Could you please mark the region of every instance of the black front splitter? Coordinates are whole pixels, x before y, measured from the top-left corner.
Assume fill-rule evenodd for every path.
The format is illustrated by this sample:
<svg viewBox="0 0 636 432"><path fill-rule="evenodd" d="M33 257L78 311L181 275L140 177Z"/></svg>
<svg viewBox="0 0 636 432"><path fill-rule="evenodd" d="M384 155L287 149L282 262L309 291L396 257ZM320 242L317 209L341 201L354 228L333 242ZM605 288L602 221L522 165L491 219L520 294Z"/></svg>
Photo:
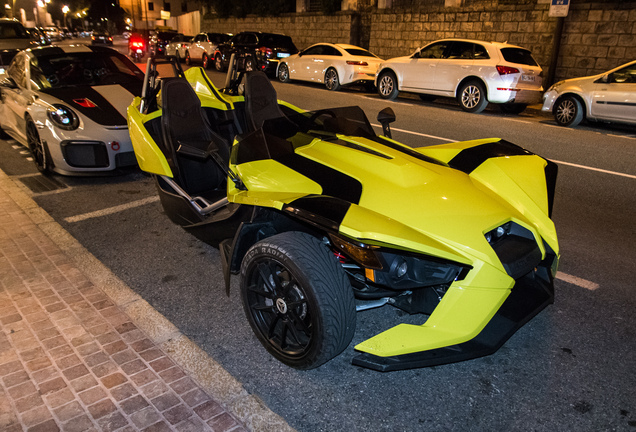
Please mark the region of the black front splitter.
<svg viewBox="0 0 636 432"><path fill-rule="evenodd" d="M489 355L495 352L520 328L541 311L554 301L554 293L553 280L545 268L540 267L537 270L521 278L517 281L510 294L493 318L475 338L463 343L437 349L389 357L382 357L367 353L361 353L353 358L352 364L384 372L441 365L467 360Z"/></svg>

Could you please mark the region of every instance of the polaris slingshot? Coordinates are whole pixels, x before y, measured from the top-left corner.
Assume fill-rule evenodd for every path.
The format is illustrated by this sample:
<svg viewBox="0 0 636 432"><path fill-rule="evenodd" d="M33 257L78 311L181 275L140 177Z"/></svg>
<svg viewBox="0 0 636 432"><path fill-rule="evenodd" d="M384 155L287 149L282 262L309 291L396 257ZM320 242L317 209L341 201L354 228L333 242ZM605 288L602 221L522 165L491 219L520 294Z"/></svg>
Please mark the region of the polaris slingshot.
<svg viewBox="0 0 636 432"><path fill-rule="evenodd" d="M512 334L554 300L553 279L559 262L559 247L551 213L557 170L554 163L501 139L484 139L412 149L391 139L389 123L396 119L389 108L378 114L385 136L377 136L360 107L334 108L308 112L278 100L273 86L262 72L238 72L231 67L223 90L215 88L202 68L189 68L185 73L174 59L170 60L175 77L158 79L156 60L148 60L143 96L136 98L128 109L129 129L139 166L155 177L160 200L169 218L197 237L220 249L227 291L231 275L240 275L241 296L248 321L261 343L277 360L297 369L312 369L335 357L350 344L355 330L357 311L388 304L421 317L421 325L403 323L387 329L355 346L354 364L382 371L437 365L479 357L495 352Z"/></svg>

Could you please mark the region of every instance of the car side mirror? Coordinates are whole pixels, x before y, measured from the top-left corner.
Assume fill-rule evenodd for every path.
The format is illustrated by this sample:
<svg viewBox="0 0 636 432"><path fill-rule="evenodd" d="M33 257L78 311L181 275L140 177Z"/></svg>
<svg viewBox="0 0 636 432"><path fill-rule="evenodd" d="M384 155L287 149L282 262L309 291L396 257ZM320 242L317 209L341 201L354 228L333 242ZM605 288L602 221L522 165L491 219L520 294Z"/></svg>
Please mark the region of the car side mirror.
<svg viewBox="0 0 636 432"><path fill-rule="evenodd" d="M389 125L396 120L396 116L393 110L389 107L382 109L378 114L377 119L381 124L383 131L384 136L388 138L392 138L391 133L390 127Z"/></svg>
<svg viewBox="0 0 636 432"><path fill-rule="evenodd" d="M596 81L599 83L609 83L610 81L610 76L608 75L603 75Z"/></svg>
<svg viewBox="0 0 636 432"><path fill-rule="evenodd" d="M1 78L0 81L0 86L3 87L14 89L18 87L16 83L13 79L13 78L5 76L6 77Z"/></svg>

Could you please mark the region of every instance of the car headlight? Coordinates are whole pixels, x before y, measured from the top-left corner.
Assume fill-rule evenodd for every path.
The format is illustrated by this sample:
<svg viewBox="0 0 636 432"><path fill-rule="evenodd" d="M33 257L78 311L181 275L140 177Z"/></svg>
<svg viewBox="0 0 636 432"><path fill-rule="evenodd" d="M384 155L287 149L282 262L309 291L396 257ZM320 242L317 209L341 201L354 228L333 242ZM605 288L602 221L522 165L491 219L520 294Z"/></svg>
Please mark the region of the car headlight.
<svg viewBox="0 0 636 432"><path fill-rule="evenodd" d="M76 130L79 126L79 119L77 115L72 109L64 105L58 104L54 104L47 109L47 113L48 117L55 126L61 129L66 130Z"/></svg>

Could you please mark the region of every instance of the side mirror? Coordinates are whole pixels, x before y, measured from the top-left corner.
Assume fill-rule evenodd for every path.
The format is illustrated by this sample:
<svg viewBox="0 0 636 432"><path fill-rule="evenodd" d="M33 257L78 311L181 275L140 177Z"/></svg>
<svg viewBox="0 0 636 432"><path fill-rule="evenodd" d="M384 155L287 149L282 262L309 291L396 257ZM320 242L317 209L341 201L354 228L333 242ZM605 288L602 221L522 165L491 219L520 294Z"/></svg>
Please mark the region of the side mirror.
<svg viewBox="0 0 636 432"><path fill-rule="evenodd" d="M390 127L389 125L396 120L396 116L393 110L389 107L382 109L378 114L377 119L381 124L383 131L384 136L388 138L392 138L391 133Z"/></svg>
<svg viewBox="0 0 636 432"><path fill-rule="evenodd" d="M0 86L3 87L14 89L18 87L16 83L11 77L5 76L4 77L0 77Z"/></svg>

